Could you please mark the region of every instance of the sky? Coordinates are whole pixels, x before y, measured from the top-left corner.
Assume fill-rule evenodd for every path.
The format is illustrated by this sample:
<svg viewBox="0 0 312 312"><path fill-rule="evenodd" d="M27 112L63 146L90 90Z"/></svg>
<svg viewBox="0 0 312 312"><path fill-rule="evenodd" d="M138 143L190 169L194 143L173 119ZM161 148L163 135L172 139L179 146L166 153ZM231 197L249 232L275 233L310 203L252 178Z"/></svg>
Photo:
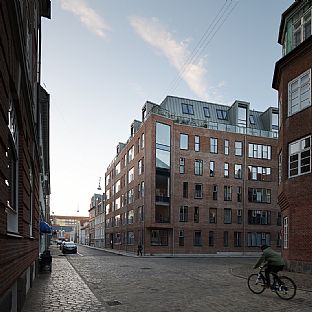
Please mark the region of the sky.
<svg viewBox="0 0 312 312"><path fill-rule="evenodd" d="M52 0L52 20L42 19L42 68L41 83L50 94L50 159L51 181L51 212L57 215L73 215L88 216L91 198L97 192L100 176L103 193L105 171L116 155L117 142L126 142L130 135L130 126L134 119L141 119L141 109L147 100L159 104L169 95L230 105L236 100L249 101L251 109L263 111L272 106L277 107L277 93L271 86L275 62L281 58L282 48L277 42L281 14L292 4L293 0L119 0Z"/></svg>

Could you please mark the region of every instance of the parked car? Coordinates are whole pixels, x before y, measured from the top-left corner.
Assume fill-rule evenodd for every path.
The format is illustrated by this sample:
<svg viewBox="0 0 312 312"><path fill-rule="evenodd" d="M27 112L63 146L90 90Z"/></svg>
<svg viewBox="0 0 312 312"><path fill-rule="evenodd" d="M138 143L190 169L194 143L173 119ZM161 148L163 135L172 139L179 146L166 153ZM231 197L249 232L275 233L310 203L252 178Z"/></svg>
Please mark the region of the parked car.
<svg viewBox="0 0 312 312"><path fill-rule="evenodd" d="M56 240L56 244L57 246L61 245L62 241L63 240Z"/></svg>
<svg viewBox="0 0 312 312"><path fill-rule="evenodd" d="M62 250L63 254L68 253L77 253L77 245L73 242L65 242L62 246Z"/></svg>
<svg viewBox="0 0 312 312"><path fill-rule="evenodd" d="M66 242L67 241L63 240L60 245L60 250L64 249L63 248L63 246Z"/></svg>

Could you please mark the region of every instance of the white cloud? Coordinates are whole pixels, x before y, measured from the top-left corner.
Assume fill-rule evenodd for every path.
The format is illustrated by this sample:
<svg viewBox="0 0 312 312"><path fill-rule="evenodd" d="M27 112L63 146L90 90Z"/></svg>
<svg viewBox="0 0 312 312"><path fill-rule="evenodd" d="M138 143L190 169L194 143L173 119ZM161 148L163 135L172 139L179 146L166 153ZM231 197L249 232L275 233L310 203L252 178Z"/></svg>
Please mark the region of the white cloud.
<svg viewBox="0 0 312 312"><path fill-rule="evenodd" d="M79 17L80 21L91 31L97 35L101 37L106 37L107 33L110 29L110 28L105 22L93 9L89 7L84 0L61 0L61 5L62 9L70 12Z"/></svg>
<svg viewBox="0 0 312 312"><path fill-rule="evenodd" d="M200 98L206 100L208 99L207 88L207 84L205 80L206 69L204 59L201 59L195 63L190 63L186 69L182 66L187 62L191 52L188 49L188 45L187 41L179 42L176 41L171 33L162 25L158 19L154 18L148 19L141 17L134 16L130 18L130 23L140 37L141 37L149 44L164 54L168 60L181 74L182 79L186 82L192 91Z"/></svg>

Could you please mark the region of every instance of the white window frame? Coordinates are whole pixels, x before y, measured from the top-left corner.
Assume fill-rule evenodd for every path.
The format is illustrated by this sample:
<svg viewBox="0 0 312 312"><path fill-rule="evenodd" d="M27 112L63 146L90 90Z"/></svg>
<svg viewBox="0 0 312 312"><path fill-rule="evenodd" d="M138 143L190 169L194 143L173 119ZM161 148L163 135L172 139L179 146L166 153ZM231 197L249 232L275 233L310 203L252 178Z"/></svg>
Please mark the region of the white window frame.
<svg viewBox="0 0 312 312"><path fill-rule="evenodd" d="M303 175L311 173L311 136L307 136L291 143L289 143L288 148L289 155L288 158L288 178L292 178ZM302 173L301 171L302 153L306 152L306 151L310 150L310 157L309 155L310 160L309 164L310 168L310 170L306 172ZM291 165L290 158L295 155L298 155L298 173L294 175L291 175ZM307 148L302 148L302 145L305 140L308 139L309 137L310 142L310 146ZM299 150L296 152L291 153L291 147L295 145L298 144L300 150Z"/></svg>
<svg viewBox="0 0 312 312"><path fill-rule="evenodd" d="M287 216L283 218L283 247L284 249L288 249L289 245L289 225L288 218Z"/></svg>
<svg viewBox="0 0 312 312"><path fill-rule="evenodd" d="M288 83L288 117L289 117L301 111L310 106L311 106L311 69L308 69L308 70L304 72L300 75ZM302 104L302 96L301 92L304 86L301 85L301 79L305 76L307 75L308 73L309 89L304 93L308 92L308 104L304 106ZM292 93L295 93L293 92L298 92L299 101L298 106L298 110L295 111L293 110L294 106L292 102ZM298 84L298 88L294 91L292 91L292 86L296 84Z"/></svg>

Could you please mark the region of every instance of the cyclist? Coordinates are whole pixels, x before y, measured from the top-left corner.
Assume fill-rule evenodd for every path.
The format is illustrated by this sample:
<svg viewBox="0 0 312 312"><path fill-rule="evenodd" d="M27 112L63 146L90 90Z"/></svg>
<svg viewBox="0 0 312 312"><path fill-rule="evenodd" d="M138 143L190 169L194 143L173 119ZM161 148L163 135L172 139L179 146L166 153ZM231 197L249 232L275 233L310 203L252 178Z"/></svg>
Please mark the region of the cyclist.
<svg viewBox="0 0 312 312"><path fill-rule="evenodd" d="M266 287L269 288L270 286L270 273L276 273L283 270L285 264L283 259L280 255L280 254L274 251L270 246L266 245L262 245L261 247L262 253L263 251L262 255L257 262L254 267L255 270L257 268L263 264L264 262L266 282Z"/></svg>

